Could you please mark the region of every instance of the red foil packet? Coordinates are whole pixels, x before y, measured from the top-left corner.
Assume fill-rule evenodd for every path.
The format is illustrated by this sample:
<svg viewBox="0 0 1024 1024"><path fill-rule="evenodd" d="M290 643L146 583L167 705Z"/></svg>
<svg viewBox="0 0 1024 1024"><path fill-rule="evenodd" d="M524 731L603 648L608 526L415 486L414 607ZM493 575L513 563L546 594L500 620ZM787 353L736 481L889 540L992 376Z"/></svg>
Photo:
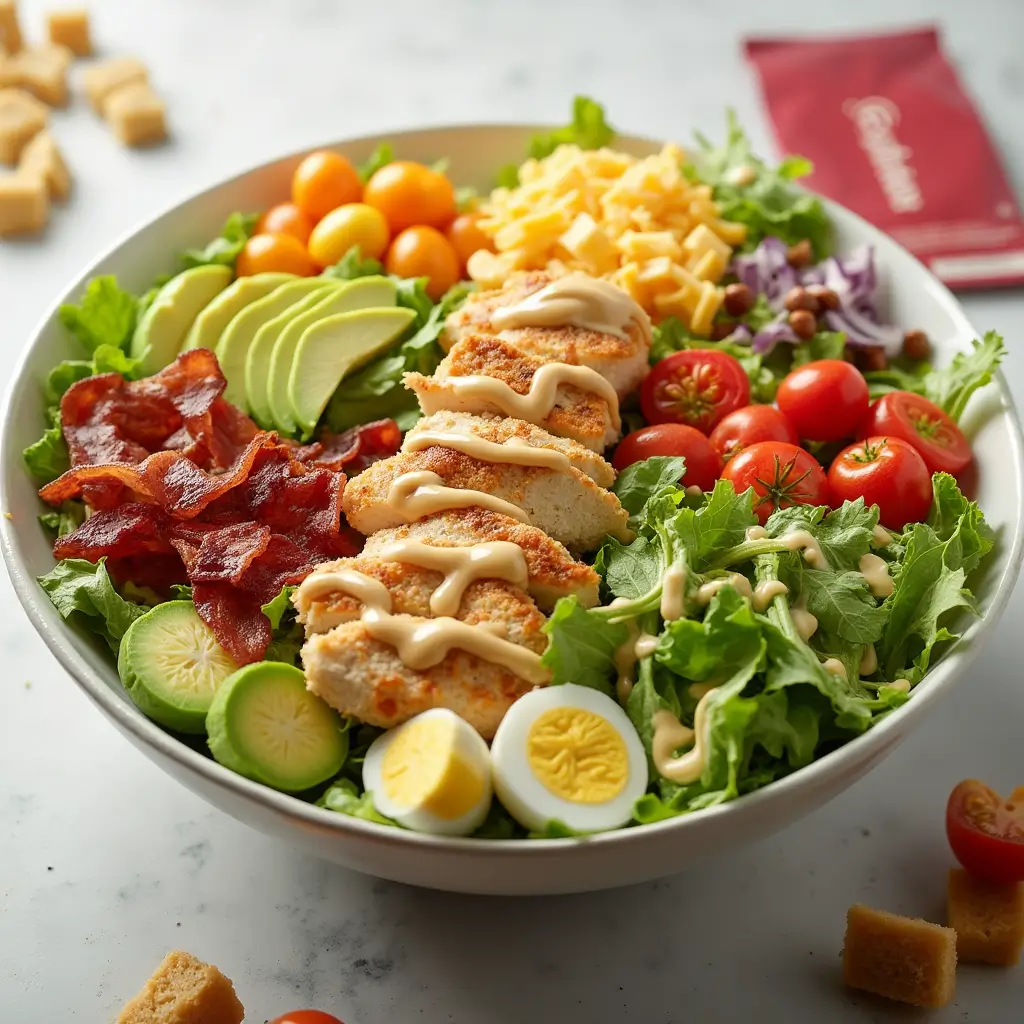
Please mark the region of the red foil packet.
<svg viewBox="0 0 1024 1024"><path fill-rule="evenodd" d="M805 180L808 187L856 211L909 249L949 286L964 289L1024 284L1024 219L996 153L976 110L940 47L937 30L929 29L890 35L822 40L804 39L749 40L745 52L757 69L778 142L784 151L802 154L814 162L814 173Z"/></svg>

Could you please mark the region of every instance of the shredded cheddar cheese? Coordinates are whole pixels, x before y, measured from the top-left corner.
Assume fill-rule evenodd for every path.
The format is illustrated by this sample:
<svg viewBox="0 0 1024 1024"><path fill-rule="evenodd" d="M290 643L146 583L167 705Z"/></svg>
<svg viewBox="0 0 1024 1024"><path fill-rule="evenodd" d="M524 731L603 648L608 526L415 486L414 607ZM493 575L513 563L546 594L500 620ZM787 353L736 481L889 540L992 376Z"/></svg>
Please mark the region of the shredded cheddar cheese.
<svg viewBox="0 0 1024 1024"><path fill-rule="evenodd" d="M746 226L722 220L709 186L690 183L682 173L683 150L668 144L659 153L642 159L608 149L585 151L574 145L562 145L545 160L527 160L519 170L520 183L515 189L496 188L481 208L480 228L493 240L496 252L479 251L469 259L469 276L486 287L498 287L515 271L544 269L554 272L579 271L611 280L636 300L656 320L675 315L696 334L707 335L724 298L719 283L731 259L732 248L745 240Z"/></svg>

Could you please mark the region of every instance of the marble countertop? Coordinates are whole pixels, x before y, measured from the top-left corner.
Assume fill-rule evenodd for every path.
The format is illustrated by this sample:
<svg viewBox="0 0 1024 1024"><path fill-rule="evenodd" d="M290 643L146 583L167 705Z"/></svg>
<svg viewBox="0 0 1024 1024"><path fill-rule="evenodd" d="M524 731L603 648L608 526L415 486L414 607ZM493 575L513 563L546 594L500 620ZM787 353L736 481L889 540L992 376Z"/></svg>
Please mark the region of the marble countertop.
<svg viewBox="0 0 1024 1024"><path fill-rule="evenodd" d="M5 576L0 581L0 650L7 666L0 694L0 1002L5 1020L37 1024L109 1021L169 948L182 947L216 963L232 978L254 1022L302 1005L330 1009L351 1024L595 1021L675 1022L904 1020L905 1012L843 992L838 973L845 909L856 900L924 916L941 914L948 856L941 814L946 793L960 778L977 775L1006 790L1024 780L1020 647L1011 626L1024 620L1024 591L1018 589L1003 622L965 681L884 765L822 810L781 834L686 875L631 889L563 898L495 900L420 891L359 876L298 854L220 814L172 781L115 733L59 668L28 624ZM725 104L734 105L763 150L769 150L767 127L737 45L743 34L943 21L949 46L1005 154L1019 192L1024 194L1024 7L1015 0L862 0L849 10L815 0L729 3L523 0L508 6L443 0L358 5L327 0L150 0L92 0L95 34L105 53L141 55L169 104L174 143L150 152L123 151L80 102L53 120L76 177L75 196L40 242L0 244L0 378L57 292L100 250L129 228L189 192L272 155L345 135L408 124L480 120L562 120L572 93L602 97L615 123L640 132L684 138L693 124L714 132ZM1024 1000L1024 971L962 969L956 1003L930 1020L1010 1021ZM1024 302L1019 291L965 297L973 322L1002 331L1009 341L1008 376L1019 401L1024 400ZM24 28L39 37L46 1L22 0Z"/></svg>

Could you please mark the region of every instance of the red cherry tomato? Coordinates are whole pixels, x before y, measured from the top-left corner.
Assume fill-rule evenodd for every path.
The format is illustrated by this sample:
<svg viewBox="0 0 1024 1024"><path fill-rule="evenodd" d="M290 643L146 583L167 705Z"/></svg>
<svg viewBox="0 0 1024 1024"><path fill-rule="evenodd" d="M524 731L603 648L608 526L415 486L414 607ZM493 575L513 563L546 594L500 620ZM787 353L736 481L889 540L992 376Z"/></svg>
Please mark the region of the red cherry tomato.
<svg viewBox="0 0 1024 1024"><path fill-rule="evenodd" d="M879 521L884 526L897 531L908 523L922 521L930 510L933 498L930 473L923 459L913 447L899 438L871 437L846 448L834 459L828 473L828 484L833 501L854 500L861 496L867 505L879 505Z"/></svg>
<svg viewBox="0 0 1024 1024"><path fill-rule="evenodd" d="M1018 787L1006 801L982 782L975 780L964 780L956 786L948 799L946 811L946 832L953 852L964 868L973 874L993 882L1010 883L1024 880L1024 788Z"/></svg>
<svg viewBox="0 0 1024 1024"><path fill-rule="evenodd" d="M804 440L823 441L835 441L855 434L867 415L869 400L868 386L862 374L853 365L842 360L819 360L795 369L781 382L776 397L777 405Z"/></svg>
<svg viewBox="0 0 1024 1024"><path fill-rule="evenodd" d="M749 405L727 414L713 430L709 438L710 444L723 460L727 460L749 445L764 441L780 441L799 446L800 438L787 418L776 407L765 405Z"/></svg>
<svg viewBox="0 0 1024 1024"><path fill-rule="evenodd" d="M652 424L672 422L689 424L707 434L724 416L749 403L749 380L743 368L735 358L721 351L697 349L674 353L656 364L644 382L641 391L641 406L645 419Z"/></svg>
<svg viewBox="0 0 1024 1024"><path fill-rule="evenodd" d="M295 1010L273 1019L269 1024L343 1024L339 1017L317 1010Z"/></svg>
<svg viewBox="0 0 1024 1024"><path fill-rule="evenodd" d="M721 461L703 434L698 430L684 424L666 423L645 427L626 436L619 444L614 454L613 466L620 471L630 465L654 456L682 456L686 461L686 469L683 483L688 486L695 485L704 490L712 490L721 470Z"/></svg>
<svg viewBox="0 0 1024 1024"><path fill-rule="evenodd" d="M897 437L911 444L920 454L931 472L943 471L955 475L964 470L973 459L969 443L957 425L943 410L927 399L909 392L898 391L885 394L872 405L863 428L865 434Z"/></svg>
<svg viewBox="0 0 1024 1024"><path fill-rule="evenodd" d="M746 448L727 462L721 476L732 483L738 494L752 487L755 493L754 511L763 525L775 510L799 504L821 505L828 503L827 479L823 469L810 453L803 449L787 443L766 441L756 443Z"/></svg>

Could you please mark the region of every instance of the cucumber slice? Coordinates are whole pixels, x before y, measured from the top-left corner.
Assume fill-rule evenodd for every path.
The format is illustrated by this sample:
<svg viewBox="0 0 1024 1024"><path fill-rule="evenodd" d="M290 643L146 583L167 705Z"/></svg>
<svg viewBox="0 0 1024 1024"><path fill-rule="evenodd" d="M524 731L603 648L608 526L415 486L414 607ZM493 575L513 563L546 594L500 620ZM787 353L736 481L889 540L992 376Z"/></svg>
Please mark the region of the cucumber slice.
<svg viewBox="0 0 1024 1024"><path fill-rule="evenodd" d="M217 692L207 718L208 743L214 757L220 764L242 775L286 792L303 791L329 779L340 771L348 752L348 737L342 730L339 716L321 699L307 690L303 673L293 666L275 662L261 662L244 667L228 678Z"/></svg>
<svg viewBox="0 0 1024 1024"><path fill-rule="evenodd" d="M121 679L133 702L151 719L173 730L195 734L204 734L206 717L220 684L238 669L238 664L218 642L209 628L201 619L190 601L172 601L161 604L134 621L125 633L119 646L118 669Z"/></svg>

